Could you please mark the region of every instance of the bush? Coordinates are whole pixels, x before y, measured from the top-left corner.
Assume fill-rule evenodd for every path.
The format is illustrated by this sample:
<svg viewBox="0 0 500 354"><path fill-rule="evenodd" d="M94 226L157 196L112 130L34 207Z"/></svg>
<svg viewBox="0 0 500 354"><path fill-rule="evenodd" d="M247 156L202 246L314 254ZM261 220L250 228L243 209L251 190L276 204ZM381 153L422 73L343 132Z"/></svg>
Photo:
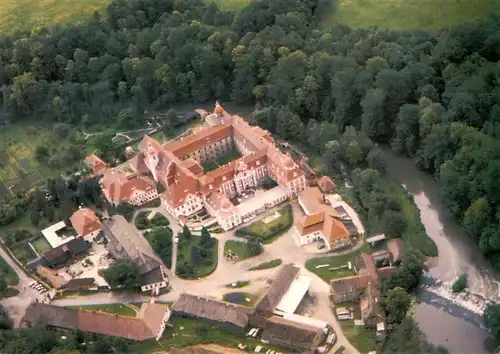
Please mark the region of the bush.
<svg viewBox="0 0 500 354"><path fill-rule="evenodd" d="M147 234L146 238L149 242L153 250L157 253L164 263L167 268L170 268L172 261L172 230L167 227L160 227L154 229Z"/></svg>
<svg viewBox="0 0 500 354"><path fill-rule="evenodd" d="M282 263L282 259L275 259L270 261L262 263L256 266L249 268L249 271L263 270L272 268L280 266Z"/></svg>
<svg viewBox="0 0 500 354"><path fill-rule="evenodd" d="M457 280L453 283L452 287L452 291L455 293L458 293L464 291L467 287L467 276L464 272L464 274L460 275Z"/></svg>
<svg viewBox="0 0 500 354"><path fill-rule="evenodd" d="M132 218L135 210L134 206L130 204L125 202L126 203L121 203L115 207L115 206L110 207L109 212L110 216L116 215L118 214L123 216L127 221L131 221Z"/></svg>

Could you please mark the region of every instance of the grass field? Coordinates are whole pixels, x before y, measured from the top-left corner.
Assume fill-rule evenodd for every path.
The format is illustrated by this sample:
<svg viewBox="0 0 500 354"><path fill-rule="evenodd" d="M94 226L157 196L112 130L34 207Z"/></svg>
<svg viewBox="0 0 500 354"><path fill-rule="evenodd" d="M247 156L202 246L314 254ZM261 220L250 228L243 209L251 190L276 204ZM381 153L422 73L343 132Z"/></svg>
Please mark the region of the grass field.
<svg viewBox="0 0 500 354"><path fill-rule="evenodd" d="M87 20L92 17L94 12L104 10L110 0L81 0L77 1L67 0L2 0L0 3L0 16L2 20L0 23L0 31L4 33L9 33L18 30L30 30L35 27L47 26L51 26L62 23L73 23Z"/></svg>
<svg viewBox="0 0 500 354"><path fill-rule="evenodd" d="M31 243L36 250L40 255L48 251L52 248L48 242L44 237L40 237L33 241L31 241Z"/></svg>
<svg viewBox="0 0 500 354"><path fill-rule="evenodd" d="M78 306L74 306L70 308L79 309L90 311L98 311L111 314L114 314L127 317L136 317L136 312L132 308L124 304L118 303L111 304L98 305Z"/></svg>
<svg viewBox="0 0 500 354"><path fill-rule="evenodd" d="M293 213L291 205L286 205L278 211L281 215L279 217L267 223L262 220L259 220L247 226L236 231L236 236L254 238L264 243L271 243L278 237L289 229L293 223Z"/></svg>
<svg viewBox="0 0 500 354"><path fill-rule="evenodd" d="M434 30L455 25L482 18L492 13L500 13L500 0L480 0L476 1L468 0L337 0L332 2L330 15L326 19L329 24L339 23L354 27L366 28L372 26L401 30L420 29Z"/></svg>
<svg viewBox="0 0 500 354"><path fill-rule="evenodd" d="M344 268L336 270L330 270L330 268L342 267L348 264L349 260L354 266L354 259L360 254L360 250L344 255L333 256L318 258L311 259L307 261L305 265L307 269L317 275L326 282L329 283L333 279L337 279L341 278L355 275L354 271L347 268ZM328 264L328 266L317 269L316 267L320 265L325 265Z"/></svg>
<svg viewBox="0 0 500 354"><path fill-rule="evenodd" d="M346 321L339 321L341 325L344 334L352 345L358 349L362 353L367 353L371 351L376 349L375 333L374 330L365 328L363 325L359 326L354 325L354 320L348 320Z"/></svg>

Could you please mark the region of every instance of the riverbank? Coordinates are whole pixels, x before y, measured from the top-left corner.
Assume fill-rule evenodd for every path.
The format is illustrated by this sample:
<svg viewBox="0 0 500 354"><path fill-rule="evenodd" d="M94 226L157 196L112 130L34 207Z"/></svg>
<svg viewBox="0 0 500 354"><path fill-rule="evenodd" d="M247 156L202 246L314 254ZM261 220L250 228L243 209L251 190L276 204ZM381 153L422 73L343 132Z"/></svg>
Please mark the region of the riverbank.
<svg viewBox="0 0 500 354"><path fill-rule="evenodd" d="M427 275L445 284L451 284L460 274L467 273L468 285L470 292L479 294L488 299L498 300L498 278L475 244L463 231L458 224L440 201L438 184L432 177L418 169L412 160L395 155L387 148L383 148L383 157L389 176L399 184L404 185L407 192L411 195L426 233L436 244L439 254L439 258L432 258L433 267L429 271ZM472 314L452 302L447 302L446 298L435 293L426 292L420 299L420 303L415 306L415 316L419 326L433 344L443 346L453 353L467 353L484 354L489 353L483 344L489 337L488 332L481 328L482 315L478 314Z"/></svg>

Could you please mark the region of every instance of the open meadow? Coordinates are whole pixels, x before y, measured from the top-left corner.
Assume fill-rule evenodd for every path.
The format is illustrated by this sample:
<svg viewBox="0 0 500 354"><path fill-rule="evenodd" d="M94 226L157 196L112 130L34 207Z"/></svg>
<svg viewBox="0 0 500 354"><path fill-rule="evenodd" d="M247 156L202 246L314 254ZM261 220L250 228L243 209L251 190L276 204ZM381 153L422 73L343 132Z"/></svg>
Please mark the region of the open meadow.
<svg viewBox="0 0 500 354"><path fill-rule="evenodd" d="M9 0L0 0L0 17L2 20L0 23L0 33L10 33L19 30L30 30L33 28L45 26L49 27L57 24L66 23L74 23L87 20L92 17L95 11L102 12L110 1L108 0Z"/></svg>
<svg viewBox="0 0 500 354"><path fill-rule="evenodd" d="M493 13L500 14L500 0L480 0L476 1L470 0L333 0L327 21L330 24L339 23L356 28L366 28L372 26L400 30L410 30L415 29L434 30L460 24L465 22L482 18Z"/></svg>

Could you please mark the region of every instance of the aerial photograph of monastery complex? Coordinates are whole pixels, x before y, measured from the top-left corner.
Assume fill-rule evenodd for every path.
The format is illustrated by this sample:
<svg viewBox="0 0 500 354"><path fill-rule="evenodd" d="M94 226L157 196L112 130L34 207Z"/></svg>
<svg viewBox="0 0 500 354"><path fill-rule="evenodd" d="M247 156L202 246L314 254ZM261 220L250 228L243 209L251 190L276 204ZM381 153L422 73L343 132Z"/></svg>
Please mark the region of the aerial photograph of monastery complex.
<svg viewBox="0 0 500 354"><path fill-rule="evenodd" d="M41 1L15 0L0 6L0 354L250 354L479 354L500 353L500 53L500 0L465 1L443 0L61 0Z"/></svg>

